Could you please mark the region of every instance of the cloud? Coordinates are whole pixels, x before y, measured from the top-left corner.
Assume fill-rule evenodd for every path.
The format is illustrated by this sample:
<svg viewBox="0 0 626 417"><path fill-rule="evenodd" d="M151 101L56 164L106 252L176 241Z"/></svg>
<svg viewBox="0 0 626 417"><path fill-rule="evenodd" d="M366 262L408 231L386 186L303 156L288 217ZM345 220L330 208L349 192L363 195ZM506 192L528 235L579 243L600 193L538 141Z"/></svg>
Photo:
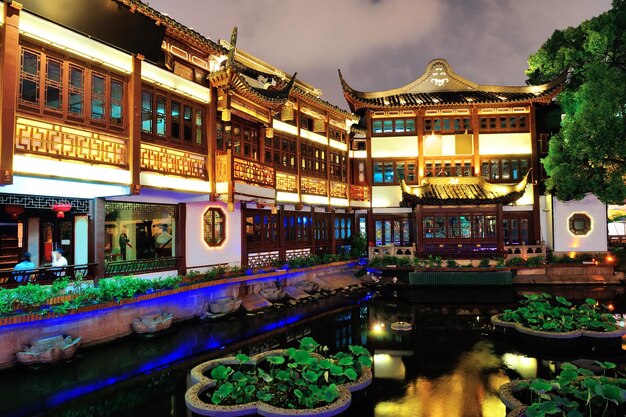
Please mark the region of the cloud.
<svg viewBox="0 0 626 417"><path fill-rule="evenodd" d="M238 47L289 73L298 72L299 78L323 90L325 99L346 108L335 69L341 68L352 87L363 90L381 90L402 86L419 76L428 62L435 58L446 58L457 73L477 82L485 84L521 85L525 81L524 71L529 54L537 50L555 29L573 26L610 8L610 0L472 0L314 0L151 0L149 5L215 40L221 38L228 39L233 26L239 27Z"/></svg>

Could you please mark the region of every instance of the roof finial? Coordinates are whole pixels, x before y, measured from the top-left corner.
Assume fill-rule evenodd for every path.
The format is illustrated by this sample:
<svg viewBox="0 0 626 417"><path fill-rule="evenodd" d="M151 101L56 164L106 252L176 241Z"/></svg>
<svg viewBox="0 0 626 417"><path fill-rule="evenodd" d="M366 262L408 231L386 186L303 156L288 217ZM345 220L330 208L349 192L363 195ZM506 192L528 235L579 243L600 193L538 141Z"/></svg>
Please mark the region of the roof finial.
<svg viewBox="0 0 626 417"><path fill-rule="evenodd" d="M232 31L229 48L227 63L227 66L231 67L233 65L235 57L236 50L237 34L238 30L236 26L235 26Z"/></svg>

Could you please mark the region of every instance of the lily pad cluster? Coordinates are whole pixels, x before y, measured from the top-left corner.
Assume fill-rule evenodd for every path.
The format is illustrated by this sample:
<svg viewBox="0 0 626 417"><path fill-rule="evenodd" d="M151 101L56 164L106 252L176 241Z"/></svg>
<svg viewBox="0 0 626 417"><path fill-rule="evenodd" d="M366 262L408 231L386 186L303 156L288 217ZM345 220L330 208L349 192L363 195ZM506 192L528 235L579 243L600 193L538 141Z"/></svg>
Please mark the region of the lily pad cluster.
<svg viewBox="0 0 626 417"><path fill-rule="evenodd" d="M591 298L587 298L583 304L575 305L563 297L558 296L553 299L551 295L545 293L524 295L524 299L520 300L520 307L516 309L506 309L499 318L505 322L516 323L533 330L548 332L570 332L580 330L587 330L599 332L611 332L618 329L614 316L609 313L606 306L600 304Z"/></svg>
<svg viewBox="0 0 626 417"><path fill-rule="evenodd" d="M305 337L300 342L299 348L289 348L284 351L285 355L267 355L262 362L255 363L245 353L235 356L240 365L218 365L210 371L211 378L216 381L214 390L206 392L207 400L216 405L233 405L259 401L281 408L294 409L310 409L334 402L341 395L338 386L356 381L362 374L364 369L372 366L371 356L367 349L361 346L349 346L349 352L340 352L332 356L327 356L328 348L319 344L313 338Z"/></svg>
<svg viewBox="0 0 626 417"><path fill-rule="evenodd" d="M603 376L596 376L592 370L578 367L570 363L562 364L560 373L554 380L536 379L523 381L516 383L516 390L529 389L532 403L525 409L525 417L539 417L552 416L575 417L593 416L602 417L621 417L626 415L626 378L622 377L615 371L616 365L610 362L601 362L595 361L595 365L602 369ZM607 376L608 373L614 373L614 377Z"/></svg>

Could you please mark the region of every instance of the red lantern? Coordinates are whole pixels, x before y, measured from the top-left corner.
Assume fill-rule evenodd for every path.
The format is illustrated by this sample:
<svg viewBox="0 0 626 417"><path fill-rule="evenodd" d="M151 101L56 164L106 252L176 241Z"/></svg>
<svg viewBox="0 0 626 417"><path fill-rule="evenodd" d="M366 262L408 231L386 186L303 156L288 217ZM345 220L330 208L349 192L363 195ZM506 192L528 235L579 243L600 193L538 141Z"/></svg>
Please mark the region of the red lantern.
<svg viewBox="0 0 626 417"><path fill-rule="evenodd" d="M65 216L65 212L68 212L71 208L72 207L70 203L57 203L52 206L52 210L56 212L57 212L57 218L64 218Z"/></svg>
<svg viewBox="0 0 626 417"><path fill-rule="evenodd" d="M18 218L24 211L25 210L23 206L12 205L8 205L4 208L6 213L10 214L13 220L17 220Z"/></svg>

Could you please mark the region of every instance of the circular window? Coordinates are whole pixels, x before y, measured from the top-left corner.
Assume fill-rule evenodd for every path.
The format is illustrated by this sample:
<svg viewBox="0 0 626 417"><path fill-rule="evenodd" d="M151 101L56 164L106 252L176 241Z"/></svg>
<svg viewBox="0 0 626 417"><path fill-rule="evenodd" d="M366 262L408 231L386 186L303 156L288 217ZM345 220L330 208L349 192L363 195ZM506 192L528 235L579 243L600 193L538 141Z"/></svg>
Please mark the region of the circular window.
<svg viewBox="0 0 626 417"><path fill-rule="evenodd" d="M211 247L221 246L226 238L226 217L224 211L218 207L212 207L207 209L203 216L203 222L204 228L203 233L205 242Z"/></svg>
<svg viewBox="0 0 626 417"><path fill-rule="evenodd" d="M569 229L571 233L577 236L583 236L588 234L591 230L591 220L590 216L585 213L575 213L569 217Z"/></svg>

